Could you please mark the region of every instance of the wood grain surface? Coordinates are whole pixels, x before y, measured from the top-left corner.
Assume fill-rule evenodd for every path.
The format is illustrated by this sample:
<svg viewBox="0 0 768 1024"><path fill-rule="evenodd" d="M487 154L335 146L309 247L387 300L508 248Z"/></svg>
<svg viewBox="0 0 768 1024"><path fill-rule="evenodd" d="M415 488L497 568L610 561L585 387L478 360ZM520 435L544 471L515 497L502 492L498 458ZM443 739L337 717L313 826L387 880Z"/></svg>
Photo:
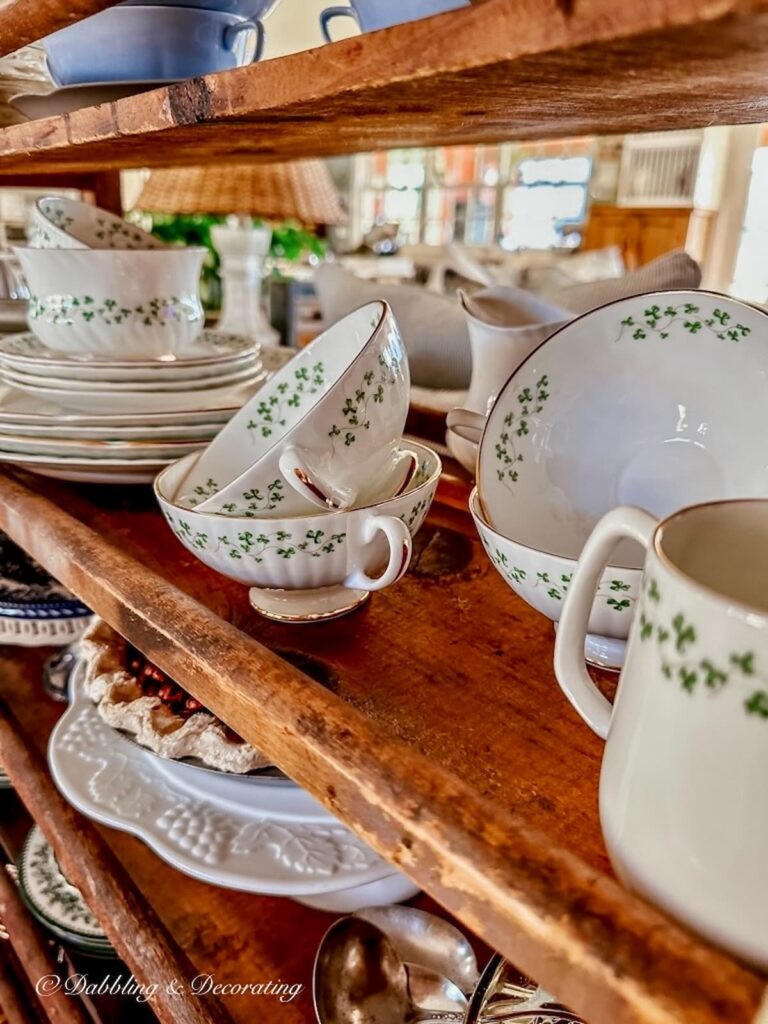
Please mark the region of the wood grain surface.
<svg viewBox="0 0 768 1024"><path fill-rule="evenodd" d="M0 173L219 162L285 160L386 148L663 129L767 120L768 0L649 0L640 4L608 0L489 0L482 4L239 69L195 79L112 103L7 128L0 132Z"/></svg>
<svg viewBox="0 0 768 1024"><path fill-rule="evenodd" d="M485 557L466 514L441 504L420 536L415 562L405 579L345 620L302 628L265 622L250 609L245 589L205 569L172 538L146 489L86 488L6 475L0 485L0 527L221 718L252 742L485 940L596 1024L750 1021L763 994L763 980L711 949L622 888L613 876L603 848L596 810L600 743L575 716L552 678L552 625L511 594Z"/></svg>

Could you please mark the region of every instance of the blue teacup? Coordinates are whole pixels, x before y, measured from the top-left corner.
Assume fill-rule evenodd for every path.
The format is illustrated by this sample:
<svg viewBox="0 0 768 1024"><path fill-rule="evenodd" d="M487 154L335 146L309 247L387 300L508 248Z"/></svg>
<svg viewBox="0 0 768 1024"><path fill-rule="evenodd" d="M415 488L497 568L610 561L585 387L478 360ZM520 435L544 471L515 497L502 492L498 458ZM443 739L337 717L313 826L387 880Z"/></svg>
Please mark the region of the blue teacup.
<svg viewBox="0 0 768 1024"><path fill-rule="evenodd" d="M320 24L323 35L327 43L332 41L329 30L330 22L336 17L352 17L356 19L362 32L367 32L385 28L398 24L424 18L456 8L469 5L469 0L350 0L350 7L336 6L327 8L320 14Z"/></svg>
<svg viewBox="0 0 768 1024"><path fill-rule="evenodd" d="M194 8L163 6L120 6L110 8L50 35L41 41L46 54L49 73L58 87L97 82L164 80L179 80L247 65L260 56L263 32L260 24L233 14Z"/></svg>

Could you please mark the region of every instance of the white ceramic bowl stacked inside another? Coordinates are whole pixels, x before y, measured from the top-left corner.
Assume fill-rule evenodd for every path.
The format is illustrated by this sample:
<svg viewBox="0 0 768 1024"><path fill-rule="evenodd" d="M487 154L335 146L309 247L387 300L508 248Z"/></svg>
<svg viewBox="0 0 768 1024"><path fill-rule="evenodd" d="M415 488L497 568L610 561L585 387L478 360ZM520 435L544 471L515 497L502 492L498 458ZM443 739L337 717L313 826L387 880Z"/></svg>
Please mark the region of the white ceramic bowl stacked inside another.
<svg viewBox="0 0 768 1024"><path fill-rule="evenodd" d="M171 528L192 553L212 568L251 586L251 603L265 615L285 621L315 621L344 614L364 601L370 592L393 584L404 574L411 559L412 537L424 520L439 480L440 460L431 450L401 439L409 402L409 375L406 351L390 309L384 302L370 302L333 325L273 377L199 456L187 457L159 476L155 492Z"/></svg>
<svg viewBox="0 0 768 1024"><path fill-rule="evenodd" d="M146 483L170 461L197 449L215 435L224 420L233 414L265 379L259 347L250 339L204 330L204 313L198 292L204 249L168 247L129 223L88 203L48 196L37 202L32 236L37 247L16 249L30 292L28 318L31 332L0 339L0 376L6 387L0 396L0 460L70 479Z"/></svg>
<svg viewBox="0 0 768 1024"><path fill-rule="evenodd" d="M615 302L570 322L538 347L507 381L488 417L480 445L477 486L469 505L488 555L513 591L556 623L583 545L600 516L617 505L636 505L660 516L700 501L768 495L768 468L763 451L768 422L768 316L764 311L714 293L676 291L641 295ZM595 596L586 656L597 664L619 668L639 592L643 551L629 541L616 548Z"/></svg>

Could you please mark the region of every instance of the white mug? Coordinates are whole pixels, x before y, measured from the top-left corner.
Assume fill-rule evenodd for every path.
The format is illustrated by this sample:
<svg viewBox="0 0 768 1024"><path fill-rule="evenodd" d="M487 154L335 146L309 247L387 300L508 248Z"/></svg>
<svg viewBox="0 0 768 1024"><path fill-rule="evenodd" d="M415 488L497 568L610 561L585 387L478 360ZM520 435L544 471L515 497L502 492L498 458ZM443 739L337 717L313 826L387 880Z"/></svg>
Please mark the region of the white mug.
<svg viewBox="0 0 768 1024"><path fill-rule="evenodd" d="M738 957L764 970L768 967L768 920L766 779L768 775L768 499L713 502L684 509L659 522L645 511L627 507L615 509L602 518L586 543L563 608L555 645L555 671L562 690L587 724L606 741L600 781L600 815L605 844L618 875L629 886ZM597 582L616 543L628 536L647 548L642 591L613 708L587 674L583 658L585 632Z"/></svg>

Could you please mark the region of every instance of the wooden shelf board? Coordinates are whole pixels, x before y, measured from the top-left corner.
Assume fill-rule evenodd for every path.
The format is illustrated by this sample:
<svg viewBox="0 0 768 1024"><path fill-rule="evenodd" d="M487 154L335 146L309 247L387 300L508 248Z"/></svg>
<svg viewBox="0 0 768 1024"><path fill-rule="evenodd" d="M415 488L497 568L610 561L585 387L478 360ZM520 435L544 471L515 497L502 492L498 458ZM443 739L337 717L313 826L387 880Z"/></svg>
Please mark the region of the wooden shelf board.
<svg viewBox="0 0 768 1024"><path fill-rule="evenodd" d="M246 994L222 995L220 1000L236 1024L252 1024L254 1019L271 1019L283 1024L305 1024L314 1019L311 990L311 973L316 951L323 934L336 916L305 907L290 900L232 891L191 879L163 862L139 840L110 828L99 829L151 904L201 974L211 974L218 985L280 981L304 986L300 994L289 1002ZM49 651L5 647L0 654L0 697L7 702L25 729L33 736L40 751L45 751L48 736L64 707L45 697L40 683L42 664ZM429 897L420 894L411 904L445 916ZM490 951L478 941L475 946L481 964Z"/></svg>
<svg viewBox="0 0 768 1024"><path fill-rule="evenodd" d="M696 940L617 884L606 858L596 813L600 743L580 722L558 690L551 671L552 626L510 593L482 552L466 512L456 509L458 482L446 481L447 504L438 504L422 534L415 565L404 580L345 620L306 628L268 623L251 611L244 588L205 569L172 538L147 489L73 487L31 476L3 474L0 486L0 526L195 696L268 755L470 928L596 1024L748 1023L762 996L764 981Z"/></svg>
<svg viewBox="0 0 768 1024"><path fill-rule="evenodd" d="M0 56L10 53L53 32L112 5L116 0L5 0L0 5Z"/></svg>
<svg viewBox="0 0 768 1024"><path fill-rule="evenodd" d="M67 115L10 127L0 132L0 173L84 171L118 167L285 159L330 155L397 146L430 145L688 127L717 123L755 122L768 119L765 79L768 68L768 0L651 0L637 5L606 0L488 0L479 5L228 72L209 76Z"/></svg>

